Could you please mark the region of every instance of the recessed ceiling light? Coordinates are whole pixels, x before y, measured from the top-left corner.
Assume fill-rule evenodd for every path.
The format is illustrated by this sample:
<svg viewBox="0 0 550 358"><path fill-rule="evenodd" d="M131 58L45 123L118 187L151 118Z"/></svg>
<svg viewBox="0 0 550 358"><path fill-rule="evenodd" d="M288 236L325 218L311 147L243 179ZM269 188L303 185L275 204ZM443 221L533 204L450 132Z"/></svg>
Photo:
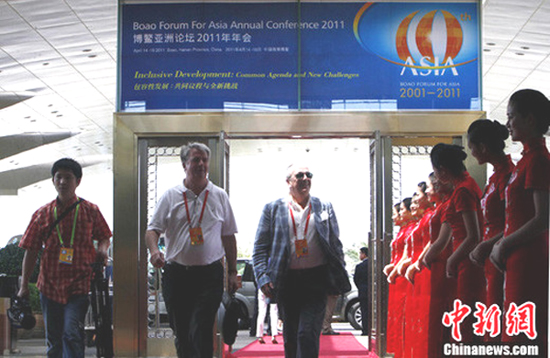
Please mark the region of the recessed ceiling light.
<svg viewBox="0 0 550 358"><path fill-rule="evenodd" d="M486 44L489 46L494 46L497 45L493 42L487 42Z"/></svg>
<svg viewBox="0 0 550 358"><path fill-rule="evenodd" d="M61 114L59 114L55 117L62 117L64 115Z"/></svg>
<svg viewBox="0 0 550 358"><path fill-rule="evenodd" d="M93 50L89 49L84 49L83 52L90 52Z"/></svg>
<svg viewBox="0 0 550 358"><path fill-rule="evenodd" d="M45 66L50 65L48 64L50 63L46 62L42 64L44 65L42 66Z"/></svg>
<svg viewBox="0 0 550 358"><path fill-rule="evenodd" d="M98 56L94 54L95 55L89 55L88 58L94 58Z"/></svg>
<svg viewBox="0 0 550 358"><path fill-rule="evenodd" d="M53 111L50 113L54 114L59 112L58 111Z"/></svg>
<svg viewBox="0 0 550 358"><path fill-rule="evenodd" d="M516 52L515 54L519 56L524 56L524 53L520 52Z"/></svg>
<svg viewBox="0 0 550 358"><path fill-rule="evenodd" d="M523 47L519 47L524 50L528 50L531 48L527 46L521 46Z"/></svg>
<svg viewBox="0 0 550 358"><path fill-rule="evenodd" d="M491 52L491 50L489 49L483 49L484 52Z"/></svg>

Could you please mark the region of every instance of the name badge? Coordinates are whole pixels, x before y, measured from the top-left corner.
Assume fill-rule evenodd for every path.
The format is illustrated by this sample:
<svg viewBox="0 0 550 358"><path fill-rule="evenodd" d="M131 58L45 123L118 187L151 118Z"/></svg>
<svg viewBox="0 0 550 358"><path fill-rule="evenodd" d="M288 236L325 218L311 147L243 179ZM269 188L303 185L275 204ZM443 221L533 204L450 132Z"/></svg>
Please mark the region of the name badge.
<svg viewBox="0 0 550 358"><path fill-rule="evenodd" d="M201 227L197 227L195 228L191 228L189 229L190 233L191 243L193 245L202 245L204 242L203 236L202 229Z"/></svg>
<svg viewBox="0 0 550 358"><path fill-rule="evenodd" d="M59 263L65 264L72 265L73 261L74 253L74 249L72 248L68 248L62 247L60 251L59 259Z"/></svg>
<svg viewBox="0 0 550 358"><path fill-rule="evenodd" d="M297 258L303 257L308 255L308 247L307 240L303 239L301 240L295 240L295 246Z"/></svg>

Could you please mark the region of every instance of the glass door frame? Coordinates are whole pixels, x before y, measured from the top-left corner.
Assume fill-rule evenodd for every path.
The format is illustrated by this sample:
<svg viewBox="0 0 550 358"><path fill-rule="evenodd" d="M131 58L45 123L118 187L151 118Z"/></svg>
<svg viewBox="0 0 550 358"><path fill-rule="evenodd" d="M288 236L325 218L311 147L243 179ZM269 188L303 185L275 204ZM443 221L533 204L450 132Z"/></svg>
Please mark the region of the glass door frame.
<svg viewBox="0 0 550 358"><path fill-rule="evenodd" d="M114 113L114 126L113 172L114 176L114 300L114 347L116 356L135 357L147 355L147 249L143 239L146 210L140 210L146 206L146 198L143 194L144 169L142 160L146 146L141 139L186 136L218 136L223 132L229 137L269 138L294 137L298 136L310 138L323 137L373 137L378 130L380 137L437 136L461 136L473 120L485 117L485 112L467 111L423 112L278 112L274 113L242 112L230 112L172 113L162 112L132 113ZM391 205L383 210L391 215Z"/></svg>

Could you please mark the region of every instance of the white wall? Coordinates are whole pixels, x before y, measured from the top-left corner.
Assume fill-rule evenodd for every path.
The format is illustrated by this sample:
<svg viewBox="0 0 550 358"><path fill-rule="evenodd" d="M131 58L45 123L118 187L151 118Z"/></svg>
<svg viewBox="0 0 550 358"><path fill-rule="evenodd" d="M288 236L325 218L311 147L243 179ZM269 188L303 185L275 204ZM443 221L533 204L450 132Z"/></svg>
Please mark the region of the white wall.
<svg viewBox="0 0 550 358"><path fill-rule="evenodd" d="M342 241L345 247L351 248L355 243L367 243L370 226L370 181L369 158L369 139L302 139L300 140L230 140L230 198L236 217L239 231L237 238L239 253L243 256L251 256L255 235L263 207L269 202L288 195L288 187L285 180L287 167L293 163L302 163L308 166L313 175L311 194L325 200L332 202L339 223Z"/></svg>

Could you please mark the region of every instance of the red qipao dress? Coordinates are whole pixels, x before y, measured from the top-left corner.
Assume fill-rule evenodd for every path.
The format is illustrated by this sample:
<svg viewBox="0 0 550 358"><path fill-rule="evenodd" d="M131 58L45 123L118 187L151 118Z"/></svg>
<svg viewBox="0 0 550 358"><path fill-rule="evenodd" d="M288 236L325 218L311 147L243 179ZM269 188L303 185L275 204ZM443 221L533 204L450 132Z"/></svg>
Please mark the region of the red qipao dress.
<svg viewBox="0 0 550 358"><path fill-rule="evenodd" d="M459 182L455 184L455 189L452 194L446 211L444 215L444 222L448 222L452 229L453 241L452 239L453 253L462 244L467 235L462 213L474 211L477 213L480 232L483 232L483 219L480 201L482 193L479 187L472 177L465 171ZM458 265L455 294L451 296L451 302L458 298L464 305L468 305L474 312L476 310L475 302L484 302L486 287L486 282L483 268L476 265L466 256ZM474 334L473 329L475 321L474 315L470 313L460 325L460 330L463 343L473 343L482 341L481 337Z"/></svg>
<svg viewBox="0 0 550 358"><path fill-rule="evenodd" d="M411 357L412 351L412 343L413 339L412 325L415 315L413 297L414 286L404 277L401 277L405 283L405 294L403 312L403 335L402 339L403 345L403 350L402 357L407 358ZM414 240L418 241L419 236L419 221L417 221L405 240L405 248L407 257L412 259L414 254Z"/></svg>
<svg viewBox="0 0 550 358"><path fill-rule="evenodd" d="M442 323L443 314L448 311L451 306L450 301L450 295L454 288L455 282L446 277L446 265L447 259L452 253L452 249L451 245L447 245L438 258L430 267L429 273L430 279L430 296L428 304L429 308L427 316L428 322L428 342L426 358L441 358L443 351L443 344L448 343L450 338L449 331L445 329ZM443 220L443 215L447 209L449 202L448 200L436 207L433 215L430 221L430 240L432 244L438 237Z"/></svg>
<svg viewBox="0 0 550 358"><path fill-rule="evenodd" d="M398 276L393 284L389 285L387 332L387 352L394 353L394 358L403 358L403 340L404 318L404 308L407 284L407 280L403 276ZM416 224L416 222L411 222L402 227L397 235L390 244L392 255L391 263L395 265L401 260L405 249L405 241Z"/></svg>
<svg viewBox="0 0 550 358"><path fill-rule="evenodd" d="M514 168L515 167L509 155L507 155L503 161L494 165L494 171L488 182L481 200L481 204L484 218L484 239L485 241L504 231L505 215L505 189ZM504 278L504 274L501 272L487 259L484 267L487 283L485 304L487 308L494 304L498 305L502 311L503 306ZM499 342L502 338L498 336L492 338L487 334L484 339L489 342Z"/></svg>
<svg viewBox="0 0 550 358"><path fill-rule="evenodd" d="M523 330L517 335L506 334L506 328L503 327L502 341L507 342L538 344L541 356L546 356L547 342L548 306L548 277L549 249L548 244L549 236L548 227L544 232L531 239L527 244L513 248L506 259L505 283L505 310L504 315L509 310L511 302L519 306L529 301L536 305L535 328L537 332L537 338L533 340L529 339ZM523 157L517 164L506 189L506 218L504 236L508 236L520 228L535 215L533 196L533 190L541 190L548 193L550 184L550 156L543 139L524 144ZM506 323L513 323L515 316Z"/></svg>
<svg viewBox="0 0 550 358"><path fill-rule="evenodd" d="M413 284L408 284L413 288L410 300L411 304L406 306L411 308L411 312L407 308L407 318L411 314L408 320L409 328L406 332L410 334L406 338L406 346L410 346L410 357L426 357L427 353L429 319L428 319L431 279L430 271L421 265L422 270L415 275ZM430 242L430 225L432 217L435 212L433 208L427 208L415 231L412 236L413 248L412 262L416 262L427 244Z"/></svg>

